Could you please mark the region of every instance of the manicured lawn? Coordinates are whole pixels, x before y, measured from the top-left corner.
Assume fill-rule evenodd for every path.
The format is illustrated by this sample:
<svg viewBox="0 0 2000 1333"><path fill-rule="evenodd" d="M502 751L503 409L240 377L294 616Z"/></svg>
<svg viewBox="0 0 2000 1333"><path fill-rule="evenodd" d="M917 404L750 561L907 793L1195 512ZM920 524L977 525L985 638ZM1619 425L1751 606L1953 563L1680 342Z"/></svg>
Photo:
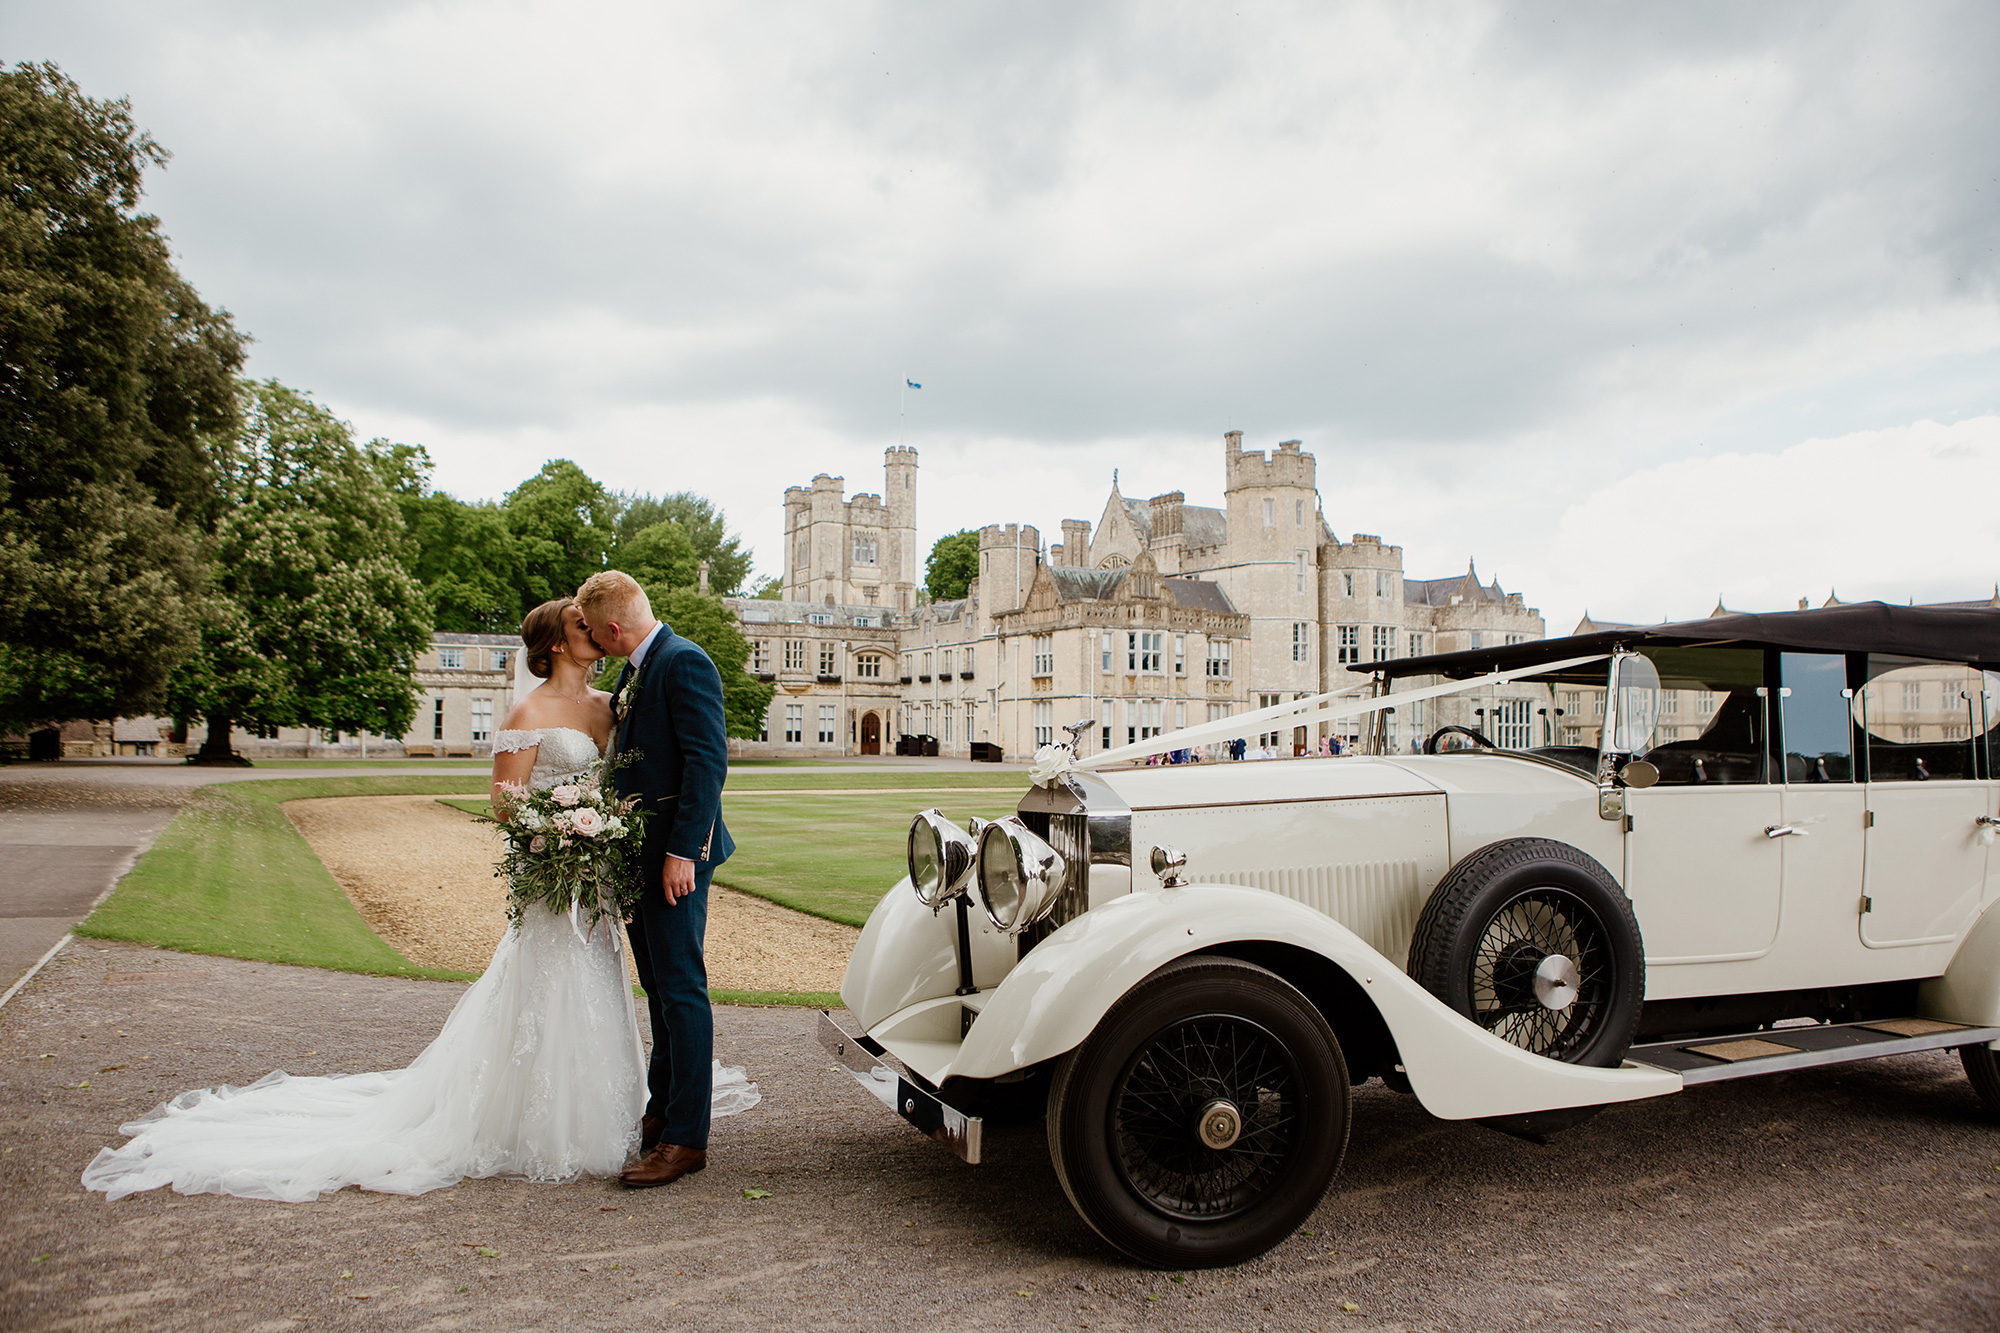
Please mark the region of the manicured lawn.
<svg viewBox="0 0 2000 1333"><path fill-rule="evenodd" d="M468 980L467 974L424 968L409 962L374 934L286 816L279 805L291 799L356 795L438 794L464 790L464 779L449 777L356 777L221 784L200 789L111 895L75 932L80 935L134 941L176 950L380 975Z"/></svg>
<svg viewBox="0 0 2000 1333"><path fill-rule="evenodd" d="M714 878L717 883L813 915L859 927L881 897L905 874L906 836L913 814L935 804L962 825L971 814L992 818L1011 813L1018 800L1019 783L995 784L991 794L898 788L860 794L744 795L734 775L723 796L725 820L738 847ZM441 803L476 815L486 811L484 798L442 798Z"/></svg>
<svg viewBox="0 0 2000 1333"><path fill-rule="evenodd" d="M855 926L861 926L879 899L905 875L906 837L913 814L935 803L961 825L972 814L995 817L1011 813L1019 797L1013 792L941 794L927 800L923 793L897 792L858 795L746 796L737 799L724 789L724 816L738 849L718 871L715 881L794 909Z"/></svg>
<svg viewBox="0 0 2000 1333"><path fill-rule="evenodd" d="M328 768L392 774L420 767L437 767L472 770L490 770L490 761L485 759L436 759L373 758L367 759L261 759L252 762L255 769L313 769Z"/></svg>

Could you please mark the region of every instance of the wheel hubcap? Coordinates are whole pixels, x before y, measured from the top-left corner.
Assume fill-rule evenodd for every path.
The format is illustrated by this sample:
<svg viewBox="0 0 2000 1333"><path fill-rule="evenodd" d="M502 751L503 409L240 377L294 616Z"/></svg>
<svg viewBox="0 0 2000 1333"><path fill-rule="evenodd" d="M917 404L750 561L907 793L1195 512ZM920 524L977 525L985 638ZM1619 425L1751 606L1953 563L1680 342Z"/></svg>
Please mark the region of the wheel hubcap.
<svg viewBox="0 0 2000 1333"><path fill-rule="evenodd" d="M1242 1116L1237 1107L1227 1099L1217 1099L1208 1103L1202 1110L1198 1127L1198 1136L1209 1149L1220 1150L1229 1148L1236 1142L1242 1132Z"/></svg>
<svg viewBox="0 0 2000 1333"><path fill-rule="evenodd" d="M1552 954L1543 958L1534 971L1533 987L1536 998L1547 1010L1563 1011L1576 1001L1581 979L1580 971L1576 963L1568 957L1560 954Z"/></svg>

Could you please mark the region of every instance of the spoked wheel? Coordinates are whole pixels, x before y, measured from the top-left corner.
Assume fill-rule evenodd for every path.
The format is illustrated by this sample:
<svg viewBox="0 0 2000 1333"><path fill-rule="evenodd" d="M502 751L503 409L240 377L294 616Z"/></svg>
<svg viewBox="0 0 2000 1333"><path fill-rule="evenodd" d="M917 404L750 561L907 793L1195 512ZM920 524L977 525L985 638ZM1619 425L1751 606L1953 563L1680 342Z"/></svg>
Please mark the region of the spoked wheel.
<svg viewBox="0 0 2000 1333"><path fill-rule="evenodd" d="M1289 1235L1315 1208L1343 1158L1348 1131L1348 1082L1339 1047L1324 1019L1297 990L1270 971L1226 958L1196 957L1169 965L1130 992L1058 1067L1051 1093L1048 1129L1052 1160L1075 1207L1106 1240L1139 1260L1165 1268L1236 1264L1266 1251Z"/></svg>
<svg viewBox="0 0 2000 1333"><path fill-rule="evenodd" d="M1579 849L1547 839L1513 839L1490 845L1465 858L1446 875L1428 901L1411 941L1408 974L1448 1005L1502 1039L1546 1058L1582 1065L1616 1066L1629 1048L1640 1017L1644 983L1643 948L1631 903L1605 869ZM1485 1123L1517 1133L1538 1134L1588 1117L1595 1107L1499 1118Z"/></svg>
<svg viewBox="0 0 2000 1333"><path fill-rule="evenodd" d="M1590 1046L1611 1009L1611 987L1616 970L1604 925L1590 905L1566 889L1542 886L1525 890L1500 905L1487 922L1473 948L1470 983L1472 1018L1504 1040L1540 1055L1564 1061L1571 1052Z"/></svg>

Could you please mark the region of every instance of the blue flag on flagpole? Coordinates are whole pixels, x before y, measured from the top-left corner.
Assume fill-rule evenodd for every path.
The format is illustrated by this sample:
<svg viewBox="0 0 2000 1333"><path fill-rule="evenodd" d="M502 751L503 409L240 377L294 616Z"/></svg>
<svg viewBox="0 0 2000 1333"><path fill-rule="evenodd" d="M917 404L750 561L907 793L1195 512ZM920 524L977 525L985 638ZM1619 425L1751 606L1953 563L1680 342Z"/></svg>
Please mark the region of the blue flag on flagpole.
<svg viewBox="0 0 2000 1333"><path fill-rule="evenodd" d="M906 385L912 389L921 389L922 385L912 380L906 379Z"/></svg>

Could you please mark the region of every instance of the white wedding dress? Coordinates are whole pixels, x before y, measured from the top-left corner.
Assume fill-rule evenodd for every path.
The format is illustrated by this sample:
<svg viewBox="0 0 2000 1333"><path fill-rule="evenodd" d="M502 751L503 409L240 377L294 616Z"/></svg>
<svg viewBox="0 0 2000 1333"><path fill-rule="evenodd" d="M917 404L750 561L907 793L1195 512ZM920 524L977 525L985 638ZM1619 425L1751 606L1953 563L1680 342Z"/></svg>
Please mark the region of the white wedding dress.
<svg viewBox="0 0 2000 1333"><path fill-rule="evenodd" d="M405 1070L299 1078L278 1070L249 1086L193 1090L120 1127L130 1141L98 1153L81 1182L112 1200L168 1184L181 1194L218 1193L265 1200L306 1201L347 1186L414 1195L473 1177L514 1176L550 1183L619 1172L637 1146L647 1075L623 956L623 928L609 921L584 934L565 916L532 904L503 938L483 976L465 992L433 1042ZM530 784L550 787L600 758L594 740L570 728L499 732L496 751L538 748ZM755 1084L715 1063L712 1114L733 1115L762 1100Z"/></svg>

